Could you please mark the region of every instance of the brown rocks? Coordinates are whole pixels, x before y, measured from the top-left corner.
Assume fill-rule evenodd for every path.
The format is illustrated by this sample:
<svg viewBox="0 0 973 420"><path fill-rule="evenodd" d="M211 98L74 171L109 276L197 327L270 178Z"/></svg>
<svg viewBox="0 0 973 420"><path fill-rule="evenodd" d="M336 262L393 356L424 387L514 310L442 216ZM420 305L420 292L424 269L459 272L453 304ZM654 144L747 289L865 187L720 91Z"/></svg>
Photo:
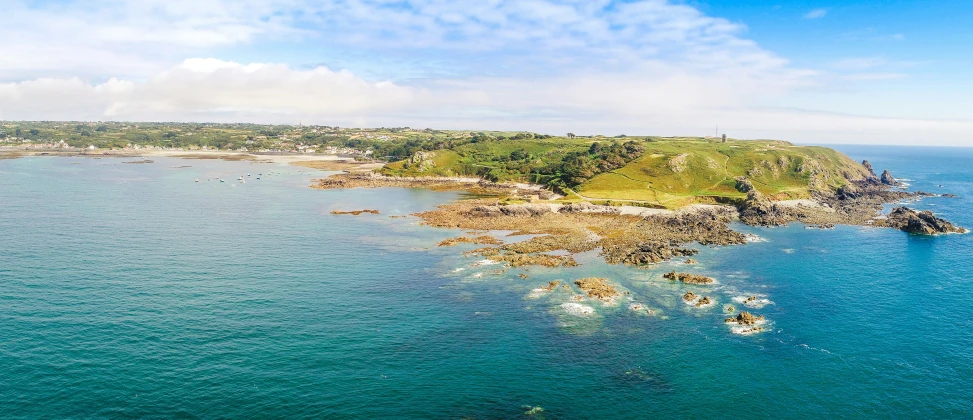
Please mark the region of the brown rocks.
<svg viewBox="0 0 973 420"><path fill-rule="evenodd" d="M949 222L934 216L932 212L928 211L924 211L918 212L906 207L897 207L889 214L884 222L885 226L895 228L912 234L931 235L950 233L965 233L966 230L955 226Z"/></svg>
<svg viewBox="0 0 973 420"><path fill-rule="evenodd" d="M552 291L558 287L561 283L560 281L550 281L547 286L540 288L543 290L548 291Z"/></svg>
<svg viewBox="0 0 973 420"><path fill-rule="evenodd" d="M500 245L504 242L489 235L481 235L483 236L471 237L466 237L448 238L439 243L438 246L442 247L449 246L454 246L463 243L468 243L486 245Z"/></svg>
<svg viewBox="0 0 973 420"><path fill-rule="evenodd" d="M868 172L873 178L877 178L877 176L874 171L873 167L871 164L868 160L864 160L863 159L862 164Z"/></svg>
<svg viewBox="0 0 973 420"><path fill-rule="evenodd" d="M704 296L698 300L695 305L696 307L700 307L705 306L712 304L711 300L708 296Z"/></svg>
<svg viewBox="0 0 973 420"><path fill-rule="evenodd" d="M678 273L673 271L663 275L664 278L675 281L679 281L683 283L690 284L698 284L702 285L714 283L714 279L704 276L687 273Z"/></svg>
<svg viewBox="0 0 973 420"><path fill-rule="evenodd" d="M519 273L518 276L522 279L526 279L530 278L530 276L526 274L522 273Z"/></svg>
<svg viewBox="0 0 973 420"><path fill-rule="evenodd" d="M781 226L795 220L788 210L779 206L754 189L748 192L745 200L737 205L740 220L748 225L763 226Z"/></svg>
<svg viewBox="0 0 973 420"><path fill-rule="evenodd" d="M745 311L741 311L736 317L725 318L725 323L735 323L741 325L748 326L752 326L756 325L758 321L763 321L765 318L762 316L755 316L749 312Z"/></svg>
<svg viewBox="0 0 973 420"><path fill-rule="evenodd" d="M697 299L697 295L694 293L690 291L691 292L688 292L682 296L682 299L687 302L691 302Z"/></svg>
<svg viewBox="0 0 973 420"><path fill-rule="evenodd" d="M374 214L380 214L379 210L364 209L366 210L343 211L337 210L333 210L330 214L337 215L352 215L357 216L365 213Z"/></svg>
<svg viewBox="0 0 973 420"><path fill-rule="evenodd" d="M688 265L695 265L699 263L695 260L690 258L683 262Z"/></svg>
<svg viewBox="0 0 973 420"><path fill-rule="evenodd" d="M880 182L885 185L892 186L897 186L902 185L898 182L887 169L882 172L880 179Z"/></svg>
<svg viewBox="0 0 973 420"><path fill-rule="evenodd" d="M610 301L614 298L620 296L617 290L613 286L609 284L607 279L591 277L577 280L575 283L580 289L586 293L588 297L598 299L604 301Z"/></svg>

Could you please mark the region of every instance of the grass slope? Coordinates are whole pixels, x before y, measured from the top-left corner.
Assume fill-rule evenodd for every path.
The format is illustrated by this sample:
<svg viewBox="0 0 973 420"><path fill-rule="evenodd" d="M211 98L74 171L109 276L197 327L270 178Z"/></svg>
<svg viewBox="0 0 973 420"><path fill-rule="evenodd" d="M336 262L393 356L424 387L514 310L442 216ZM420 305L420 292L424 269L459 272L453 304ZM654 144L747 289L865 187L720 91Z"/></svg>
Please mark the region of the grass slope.
<svg viewBox="0 0 973 420"><path fill-rule="evenodd" d="M760 192L779 200L787 199L808 198L813 189L824 190L837 188L847 183L847 179L860 179L868 175L863 167L837 151L828 148L795 146L785 142L773 141L735 141L724 143L702 139L648 142L643 156L620 169L595 176L577 189L579 194L590 199L637 200L672 208L699 202L712 202L739 199L746 196L735 188L737 177L746 176Z"/></svg>
<svg viewBox="0 0 973 420"><path fill-rule="evenodd" d="M813 190L833 190L847 183L849 179L861 179L869 175L864 167L837 151L825 147L796 146L787 142L766 140L721 142L713 139L695 138L597 138L571 139L558 137L549 139L493 141L465 144L451 149L430 152L421 163L408 160L390 163L381 170L384 174L404 176L482 176L489 172L498 180L545 182L544 176L537 176L537 169L562 160L571 151L586 151L595 140L603 144L636 140L646 148L642 156L617 169L595 175L574 189L580 198L601 201L629 202L674 208L696 203L725 202L745 198L735 187L737 178L743 176L748 178L760 192L778 200L808 198Z"/></svg>

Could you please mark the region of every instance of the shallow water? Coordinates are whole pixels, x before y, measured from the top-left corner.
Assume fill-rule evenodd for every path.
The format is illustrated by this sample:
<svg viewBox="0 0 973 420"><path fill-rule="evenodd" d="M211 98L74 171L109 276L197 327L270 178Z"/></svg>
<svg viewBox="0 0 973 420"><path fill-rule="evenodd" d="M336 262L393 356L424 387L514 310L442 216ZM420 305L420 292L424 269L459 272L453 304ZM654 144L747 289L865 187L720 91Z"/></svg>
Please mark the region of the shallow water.
<svg viewBox="0 0 973 420"><path fill-rule="evenodd" d="M717 278L716 286L680 286L660 279L676 262L647 270L605 265L594 252L580 256L581 268L509 270L502 275L459 254L473 245L437 249L436 242L460 232L417 226L415 218L391 219L456 199L457 194L405 189L322 191L306 188L310 179L324 173L267 164L166 159L143 165L122 164L125 159L43 158L0 160L0 402L5 417L141 417L511 418L523 415L527 406L542 406L545 418L745 417L750 418L865 417L940 418L973 416L973 285L973 234L926 238L890 230L840 226L833 230L808 230L799 225L774 229L739 227L767 240L736 247L703 248L692 271ZM973 149L839 147L844 152L911 180L912 189L959 194L959 199L929 198L913 206L933 210L962 226L973 227ZM586 300L577 303L595 312L578 311L566 289L531 295L550 280L568 281L593 275L611 278L632 295L611 305ZM743 336L724 325L722 307L750 294L766 299L762 308L747 309L767 317L766 332ZM717 301L706 309L684 304L680 298L689 289ZM331 210L381 209L382 215L336 216Z"/></svg>

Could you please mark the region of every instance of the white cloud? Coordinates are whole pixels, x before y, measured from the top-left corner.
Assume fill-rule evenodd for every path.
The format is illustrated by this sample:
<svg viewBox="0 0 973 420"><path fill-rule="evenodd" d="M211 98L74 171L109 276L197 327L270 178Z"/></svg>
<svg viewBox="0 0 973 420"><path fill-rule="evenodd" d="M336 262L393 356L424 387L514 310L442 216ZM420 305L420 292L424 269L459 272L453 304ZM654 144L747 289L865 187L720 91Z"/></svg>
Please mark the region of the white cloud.
<svg viewBox="0 0 973 420"><path fill-rule="evenodd" d="M494 0L472 1L424 0L170 0L62 2L57 9L32 6L22 0L5 9L5 25L0 27L0 80L0 119L203 121L429 126L461 129L529 129L551 133L708 134L716 123L738 135L816 141L841 135L839 129L860 137L902 141L920 131L968 138L969 122L895 119L766 108L770 104L796 107L795 93L855 86L862 80L884 80L903 77L901 69L878 57L844 59L829 66L835 73L798 68L746 38L744 25L704 14L689 5L661 0ZM306 69L298 62L261 58L279 44L300 51L306 62L342 62L339 51L381 68L392 76L362 77L373 72L321 66ZM448 71L396 77L399 62L431 67L449 67ZM227 47L262 61L279 62L243 64L225 60Z"/></svg>
<svg viewBox="0 0 973 420"><path fill-rule="evenodd" d="M388 82L368 82L347 71L333 71L323 67L303 71L280 64L242 64L212 59L191 59L142 81L112 79L96 85L76 79L42 79L0 85L0 119L30 119L34 114L65 120L202 121L289 123L299 122L347 126L359 125L431 127L465 129L527 129L550 133L566 132L619 134L706 135L716 123L732 135L743 137L771 137L810 142L909 142L922 138L961 139L973 130L973 122L897 119L766 108L745 99L749 94L772 95L788 91L790 85L768 86L760 82L746 83L746 78L734 73L696 75L677 72L675 67L661 63L641 67L632 72L607 75L581 74L543 79L493 78L442 80L422 89Z"/></svg>
<svg viewBox="0 0 973 420"><path fill-rule="evenodd" d="M817 19L825 17L830 10L822 8L818 8L810 11L804 15L804 19Z"/></svg>

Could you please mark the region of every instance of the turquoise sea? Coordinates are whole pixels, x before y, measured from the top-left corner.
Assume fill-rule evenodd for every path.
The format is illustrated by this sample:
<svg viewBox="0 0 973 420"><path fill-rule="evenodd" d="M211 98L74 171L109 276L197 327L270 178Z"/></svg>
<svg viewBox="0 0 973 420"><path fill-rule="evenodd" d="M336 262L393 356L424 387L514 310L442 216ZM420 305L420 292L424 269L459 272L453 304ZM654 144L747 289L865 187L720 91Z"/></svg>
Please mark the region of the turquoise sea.
<svg viewBox="0 0 973 420"><path fill-rule="evenodd" d="M886 229L840 226L833 230L809 230L800 225L773 229L737 227L767 240L742 246L703 249L693 271L719 279L714 287L673 286L660 278L675 262L649 270L606 265L594 254L580 256L581 268L529 270L530 279L519 278L520 269L494 276L495 266L478 267L460 253L474 245L438 249L436 242L461 232L418 226L415 218L394 218L460 198L460 194L402 189L323 191L307 188L311 179L326 173L270 164L158 158L152 164L125 164L118 158L34 157L0 161L0 418L465 418L480 419L525 418L529 407L542 407L532 418L563 419L655 418L973 418L973 235L921 237ZM912 189L956 193L960 198L928 198L912 206L933 211L961 226L973 227L973 149L842 146L839 150L907 179ZM656 314L631 312L626 301L612 307L586 302L596 313L581 317L565 311L566 290L532 296L532 290L552 280L572 281L592 274L610 278ZM766 333L736 335L723 322L722 305L747 295L759 295L767 306L748 310L768 317ZM716 298L714 308L694 308L678 300L688 289ZM336 216L331 210L380 209L382 215Z"/></svg>

